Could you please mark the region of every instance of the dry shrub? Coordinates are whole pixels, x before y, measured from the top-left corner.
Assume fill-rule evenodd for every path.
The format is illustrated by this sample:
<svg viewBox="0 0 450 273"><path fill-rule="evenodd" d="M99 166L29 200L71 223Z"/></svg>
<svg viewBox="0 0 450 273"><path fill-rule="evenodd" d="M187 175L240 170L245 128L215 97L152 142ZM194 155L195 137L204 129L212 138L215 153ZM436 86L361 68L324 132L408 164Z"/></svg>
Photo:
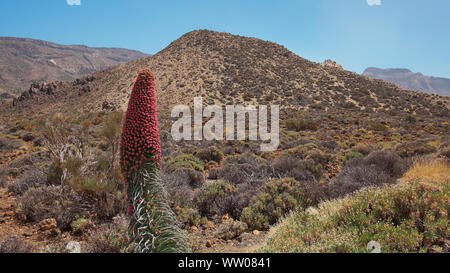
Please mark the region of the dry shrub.
<svg viewBox="0 0 450 273"><path fill-rule="evenodd" d="M43 186L38 188L31 188L20 197L18 198L17 203L18 204L17 213L22 220L29 222L39 222L45 219L52 218L56 219L58 227L63 230L69 229L71 223L81 211L81 198L69 188L60 186Z"/></svg>
<svg viewBox="0 0 450 273"><path fill-rule="evenodd" d="M244 154L229 156L225 159L224 165L216 169L211 170L209 178L212 179L222 179L227 181L235 185L243 183L251 180L258 179L265 179L268 175L268 165L266 160L260 157L250 154Z"/></svg>
<svg viewBox="0 0 450 273"><path fill-rule="evenodd" d="M44 185L46 182L46 175L41 171L37 169L33 169L27 171L16 181L8 185L8 191L13 193L17 195L21 195L25 193L29 188L35 188Z"/></svg>
<svg viewBox="0 0 450 273"><path fill-rule="evenodd" d="M348 161L337 178L329 184L328 191L330 195L330 198L337 198L358 190L364 187L375 186L379 186L396 183L397 179L401 177L406 169L406 165L404 160L394 153L389 151L381 151L379 152L374 152L364 159L354 158Z"/></svg>
<svg viewBox="0 0 450 273"><path fill-rule="evenodd" d="M390 151L377 151L379 152L374 152L369 155L363 162L367 165L373 166L378 169L379 169L393 177L398 178L402 176L406 170L406 166L405 161L396 154Z"/></svg>
<svg viewBox="0 0 450 273"><path fill-rule="evenodd" d="M259 229L257 230L267 229L290 211L297 208L304 208L309 207L312 203L308 196L306 195L301 183L291 178L284 178L266 183L262 192L254 197L250 203L251 204L242 211L241 221L245 222L251 229Z"/></svg>
<svg viewBox="0 0 450 273"><path fill-rule="evenodd" d="M18 237L16 236L10 235L8 238L1 242L0 243L0 253L30 253L34 251L35 249L33 246L25 242Z"/></svg>
<svg viewBox="0 0 450 273"><path fill-rule="evenodd" d="M216 214L220 214L220 208L219 204L221 200L231 195L237 191L236 187L225 181L217 181L210 184L208 184L199 191L195 198L195 201L200 212L204 216L210 217Z"/></svg>
<svg viewBox="0 0 450 273"><path fill-rule="evenodd" d="M195 153L196 156L202 160L205 161L209 162L212 161L219 163L223 160L224 156L223 152L215 146L211 146L207 148L200 150Z"/></svg>
<svg viewBox="0 0 450 273"><path fill-rule="evenodd" d="M272 164L273 174L276 177L289 177L294 178L298 181L309 181L314 180L318 177L320 177L322 169L320 163L316 164L316 163L312 158L307 160L303 160L289 155L282 155L276 159Z"/></svg>
<svg viewBox="0 0 450 273"><path fill-rule="evenodd" d="M261 187L267 182L263 180L253 180L237 185L237 190L233 193L217 201L218 214L223 215L227 214L236 219L240 219L243 209L249 205L252 199L255 195L261 191Z"/></svg>
<svg viewBox="0 0 450 273"><path fill-rule="evenodd" d="M87 253L120 253L126 252L127 247L129 240L128 235L128 219L123 215L119 215L113 218L113 223L104 224L99 227L95 230L91 232L89 237L87 241Z"/></svg>
<svg viewBox="0 0 450 273"><path fill-rule="evenodd" d="M372 151L376 148L370 145L359 143L351 149L354 153L355 152L359 153L365 156L369 155Z"/></svg>
<svg viewBox="0 0 450 273"><path fill-rule="evenodd" d="M214 235L218 238L225 240L230 240L234 239L238 237L248 229L248 228L247 224L240 221L233 220L232 218L229 218L219 225L217 230Z"/></svg>
<svg viewBox="0 0 450 273"><path fill-rule="evenodd" d="M411 142L399 144L395 147L395 152L403 158L418 156L420 156L430 154L436 152L436 148L420 141L413 141L415 142Z"/></svg>
<svg viewBox="0 0 450 273"><path fill-rule="evenodd" d="M6 179L7 169L5 166L0 166L0 187L6 187L7 185L8 184Z"/></svg>
<svg viewBox="0 0 450 273"><path fill-rule="evenodd" d="M288 130L299 131L309 130L314 131L318 130L319 126L317 123L311 120L310 120L290 119L285 121L285 126L286 126Z"/></svg>
<svg viewBox="0 0 450 273"><path fill-rule="evenodd" d="M24 143L21 141L8 138L2 138L4 137L0 138L0 152L5 153L12 152L16 150L21 147Z"/></svg>
<svg viewBox="0 0 450 273"><path fill-rule="evenodd" d="M407 171L402 181L416 181L429 182L440 181L446 183L450 183L450 163L443 160L426 160L422 159L416 161L414 165Z"/></svg>
<svg viewBox="0 0 450 273"><path fill-rule="evenodd" d="M96 215L98 219L105 220L110 220L115 216L119 214L126 213L127 207L128 209L128 204L126 198L122 194L118 193L113 193L103 192L95 195L93 200L94 210Z"/></svg>
<svg viewBox="0 0 450 273"><path fill-rule="evenodd" d="M194 199L190 178L182 171L170 172L161 171L160 175L165 187L169 197L168 199L170 200L172 208L189 206L193 206L193 197Z"/></svg>

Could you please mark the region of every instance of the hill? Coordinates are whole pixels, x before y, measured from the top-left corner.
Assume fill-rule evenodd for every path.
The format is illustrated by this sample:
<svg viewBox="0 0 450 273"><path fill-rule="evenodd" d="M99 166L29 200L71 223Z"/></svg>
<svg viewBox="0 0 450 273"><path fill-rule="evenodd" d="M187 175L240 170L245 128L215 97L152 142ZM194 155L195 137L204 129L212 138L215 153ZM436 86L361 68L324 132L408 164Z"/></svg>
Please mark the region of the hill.
<svg viewBox="0 0 450 273"><path fill-rule="evenodd" d="M57 80L66 81L70 81L119 64L125 62L143 57L147 55L137 51L117 48L95 48L79 45L61 45L45 41L24 38L4 37L0 37L0 89L19 95L34 82L49 82Z"/></svg>
<svg viewBox="0 0 450 273"><path fill-rule="evenodd" d="M330 65L315 63L302 58L275 43L223 33L203 30L187 33L153 56L131 61L71 82L56 82L41 86L34 85L20 97L15 105L15 111L22 109L31 109L37 105L42 112L46 107L65 110L80 109L94 111L104 108L114 109L125 108L132 84L139 69L147 66L155 73L158 99L162 110L168 110L170 105L191 102L194 96L203 96L205 103L214 103L225 104L242 102L251 103L280 104L282 108L323 112L336 111L360 110L366 112L393 112L415 114L425 113L436 114L448 114L448 98L430 96L420 92L407 91L380 80L372 80L360 75Z"/></svg>
<svg viewBox="0 0 450 273"><path fill-rule="evenodd" d="M417 90L432 94L436 94L444 96L450 96L450 79L445 78L435 77L426 76L421 73L414 73L407 69L387 69L371 68L367 68L362 75L374 79L379 79L396 84L397 85L402 88L410 90Z"/></svg>

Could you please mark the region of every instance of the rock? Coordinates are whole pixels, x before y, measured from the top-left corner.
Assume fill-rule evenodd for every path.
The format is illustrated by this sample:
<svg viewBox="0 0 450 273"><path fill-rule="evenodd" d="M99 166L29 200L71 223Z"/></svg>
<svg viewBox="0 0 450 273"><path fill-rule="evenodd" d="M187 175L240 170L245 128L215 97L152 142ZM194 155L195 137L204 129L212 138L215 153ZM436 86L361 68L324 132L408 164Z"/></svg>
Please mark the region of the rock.
<svg viewBox="0 0 450 273"><path fill-rule="evenodd" d="M66 248L65 248L67 252L72 253L81 253L81 246L79 242L74 241L70 241L66 246Z"/></svg>
<svg viewBox="0 0 450 273"><path fill-rule="evenodd" d="M256 230L255 230L251 233L254 235L259 235L260 233L260 231Z"/></svg>
<svg viewBox="0 0 450 273"><path fill-rule="evenodd" d="M322 66L335 67L333 68L343 69L342 66L342 65L336 63L336 62L329 59L325 60L322 64Z"/></svg>
<svg viewBox="0 0 450 273"><path fill-rule="evenodd" d="M47 231L51 230L56 229L57 225L57 223L55 219L51 218L52 219L47 219L43 220L39 223L39 227L41 231Z"/></svg>

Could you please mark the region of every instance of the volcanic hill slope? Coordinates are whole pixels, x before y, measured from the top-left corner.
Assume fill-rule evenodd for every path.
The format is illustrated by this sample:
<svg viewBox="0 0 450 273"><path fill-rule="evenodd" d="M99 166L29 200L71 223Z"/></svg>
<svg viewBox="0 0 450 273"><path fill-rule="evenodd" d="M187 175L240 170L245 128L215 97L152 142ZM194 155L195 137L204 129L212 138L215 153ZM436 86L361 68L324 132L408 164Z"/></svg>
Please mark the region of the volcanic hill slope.
<svg viewBox="0 0 450 273"><path fill-rule="evenodd" d="M213 103L226 104L244 102L249 103L278 104L283 108L294 108L300 110L338 111L357 110L373 112L383 112L394 111L415 114L423 113L428 114L448 115L449 99L401 89L394 85L380 80L374 80L334 67L311 62L296 55L280 45L270 42L223 33L202 30L188 33L172 43L166 48L153 56L131 61L72 82L57 82L44 85L34 85L19 98L14 107L15 111L38 108L42 112L55 110L70 111L79 109L93 111L116 108L125 109L133 82L139 69L146 67L151 69L156 77L158 102L160 111L167 111L171 105L191 102L194 96L204 96L204 103Z"/></svg>
<svg viewBox="0 0 450 273"><path fill-rule="evenodd" d="M95 48L78 45L61 45L45 41L24 38L0 37L0 94L8 92L18 95L32 83L36 81L42 81L49 82L57 80L70 81L113 66L125 62L143 57L147 55L137 51L117 48Z"/></svg>

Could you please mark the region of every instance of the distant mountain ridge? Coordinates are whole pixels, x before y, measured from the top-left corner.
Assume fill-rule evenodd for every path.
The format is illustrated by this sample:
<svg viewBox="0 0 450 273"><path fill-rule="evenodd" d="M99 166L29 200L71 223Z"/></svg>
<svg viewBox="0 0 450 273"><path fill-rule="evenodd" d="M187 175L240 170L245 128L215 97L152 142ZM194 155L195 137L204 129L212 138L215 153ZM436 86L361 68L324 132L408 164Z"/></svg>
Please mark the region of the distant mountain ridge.
<svg viewBox="0 0 450 273"><path fill-rule="evenodd" d="M94 48L81 45L62 45L45 41L26 38L0 37L0 89L2 93L6 92L18 95L30 86L30 84L37 81L42 82L49 82L58 80L63 81L71 81L122 63L148 56L148 55L138 51L118 48Z"/></svg>
<svg viewBox="0 0 450 273"><path fill-rule="evenodd" d="M436 94L446 96L450 96L450 79L437 77L426 76L421 73L415 73L407 69L383 69L371 67L365 70L362 75L374 79L379 79L396 84L397 85L402 88L410 90L417 90L432 94Z"/></svg>

